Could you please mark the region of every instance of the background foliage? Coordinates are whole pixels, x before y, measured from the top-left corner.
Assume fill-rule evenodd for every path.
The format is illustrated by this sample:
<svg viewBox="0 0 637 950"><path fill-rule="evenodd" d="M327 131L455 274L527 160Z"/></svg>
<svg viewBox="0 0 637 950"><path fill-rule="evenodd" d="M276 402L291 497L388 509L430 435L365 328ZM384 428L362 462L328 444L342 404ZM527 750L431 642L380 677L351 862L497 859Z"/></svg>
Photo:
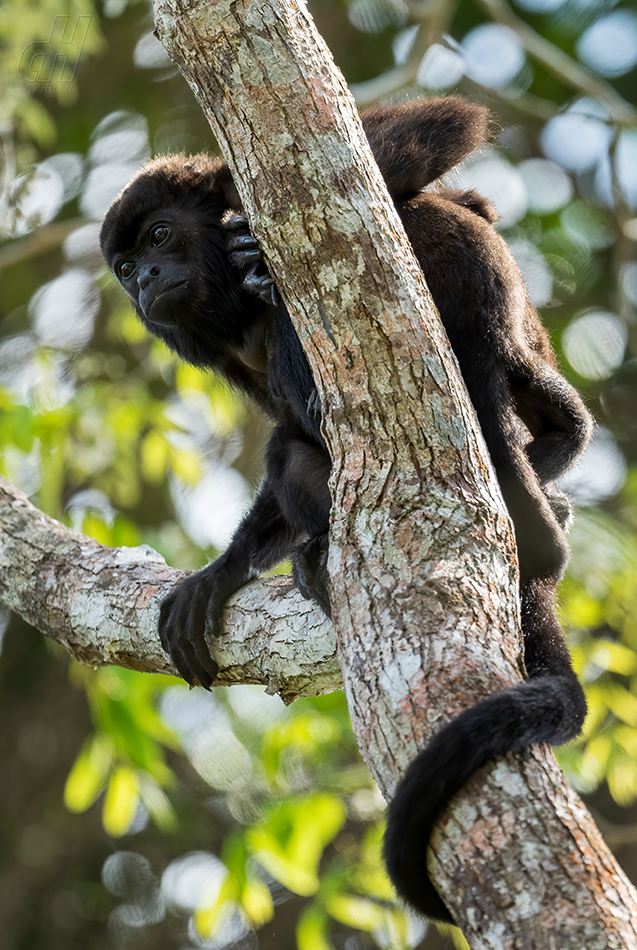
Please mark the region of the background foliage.
<svg viewBox="0 0 637 950"><path fill-rule="evenodd" d="M255 687L191 694L179 681L114 669L82 670L42 637L5 613L0 668L0 932L13 950L134 947L311 950L464 946L459 933L428 928L399 910L378 861L383 803L356 751L342 695L284 706ZM0 10L0 403L0 469L50 514L110 545L149 543L177 567L197 568L222 549L257 483L267 425L216 380L183 365L144 332L101 264L96 241L101 216L116 192L145 158L159 151L215 148L190 92L153 37L150 6L125 0L5 0ZM309 8L361 103L455 90L489 104L495 116L494 141L452 178L489 195L557 346L563 368L584 393L599 422L595 443L567 485L582 505L572 532L573 560L563 587L563 616L592 707L583 740L560 753L572 783L584 794L628 873L636 880L637 716L637 261L637 116L636 108L637 16L629 2L598 0L313 0Z"/></svg>

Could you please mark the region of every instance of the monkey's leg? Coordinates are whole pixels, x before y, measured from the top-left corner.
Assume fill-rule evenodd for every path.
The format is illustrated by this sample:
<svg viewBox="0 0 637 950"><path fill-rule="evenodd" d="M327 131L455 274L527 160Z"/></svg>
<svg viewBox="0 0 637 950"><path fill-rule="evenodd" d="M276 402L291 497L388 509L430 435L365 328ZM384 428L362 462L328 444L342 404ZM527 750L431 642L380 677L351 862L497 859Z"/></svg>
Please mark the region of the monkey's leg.
<svg viewBox="0 0 637 950"><path fill-rule="evenodd" d="M315 442L300 435L298 431L281 428L274 433L268 448L268 470L274 473L280 505L288 521L298 525L306 539L292 554L294 583L305 598L315 600L329 617L331 616L327 580L328 527L331 502L328 485L331 462L328 453Z"/></svg>
<svg viewBox="0 0 637 950"><path fill-rule="evenodd" d="M513 398L506 376L502 373L492 377L490 386L471 386L470 392L508 511L513 521L517 543L522 583L532 576L549 576L559 580L567 561L568 551L564 535L522 443L516 422Z"/></svg>
<svg viewBox="0 0 637 950"><path fill-rule="evenodd" d="M534 438L526 447L526 453L541 483L549 482L561 476L584 450L590 439L593 427L592 417L579 395L559 373L546 364L541 373L536 373L530 378L515 377L511 382L516 411Z"/></svg>

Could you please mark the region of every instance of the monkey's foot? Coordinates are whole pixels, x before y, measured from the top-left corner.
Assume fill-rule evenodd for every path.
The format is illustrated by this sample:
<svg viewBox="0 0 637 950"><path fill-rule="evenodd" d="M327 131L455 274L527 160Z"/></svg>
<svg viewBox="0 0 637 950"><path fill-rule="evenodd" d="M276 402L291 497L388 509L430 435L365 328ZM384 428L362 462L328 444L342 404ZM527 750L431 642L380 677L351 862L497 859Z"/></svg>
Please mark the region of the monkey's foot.
<svg viewBox="0 0 637 950"><path fill-rule="evenodd" d="M328 576L327 567L328 545L328 534L322 534L311 539L306 544L295 551L292 558L293 574L294 583L304 598L314 600L323 610L327 617L331 619L331 609L327 586Z"/></svg>

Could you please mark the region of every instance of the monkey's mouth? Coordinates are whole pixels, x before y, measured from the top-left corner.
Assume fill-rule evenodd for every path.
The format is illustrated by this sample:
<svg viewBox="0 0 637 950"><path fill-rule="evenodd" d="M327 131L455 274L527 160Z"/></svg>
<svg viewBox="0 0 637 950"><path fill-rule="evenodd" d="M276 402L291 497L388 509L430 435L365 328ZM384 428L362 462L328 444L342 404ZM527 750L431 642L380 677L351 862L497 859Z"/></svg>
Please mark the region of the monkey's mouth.
<svg viewBox="0 0 637 950"><path fill-rule="evenodd" d="M150 304L146 312L146 318L149 323L161 325L172 325L175 321L174 299L171 299L175 291L188 286L188 280L182 280L160 291Z"/></svg>

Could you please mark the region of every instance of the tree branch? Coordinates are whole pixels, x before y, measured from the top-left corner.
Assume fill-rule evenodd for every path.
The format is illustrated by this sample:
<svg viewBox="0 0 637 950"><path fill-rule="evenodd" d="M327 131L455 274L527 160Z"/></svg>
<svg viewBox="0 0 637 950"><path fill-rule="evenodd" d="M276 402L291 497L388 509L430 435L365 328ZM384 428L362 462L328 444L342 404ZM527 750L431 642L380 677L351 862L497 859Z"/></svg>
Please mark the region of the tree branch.
<svg viewBox="0 0 637 950"><path fill-rule="evenodd" d="M515 32L526 52L540 63L558 79L568 85L578 93L598 100L607 109L610 120L620 125L635 126L637 122L637 111L634 106L622 97L610 83L587 68L553 43L535 31L532 27L517 16L505 0L478 0L486 13L495 21L507 26Z"/></svg>
<svg viewBox="0 0 637 950"><path fill-rule="evenodd" d="M6 270L34 257L46 254L61 247L68 236L82 225L87 223L86 219L80 218L74 218L67 220L55 222L37 227L31 233L0 248L0 271Z"/></svg>
<svg viewBox="0 0 637 950"><path fill-rule="evenodd" d="M92 666L117 665L146 672L177 673L160 645L157 630L159 604L172 586L189 573L168 567L162 557L147 546L132 548L110 548L69 529L35 508L27 498L0 476L0 601L49 637L62 644L78 661ZM224 636L213 645L220 667L219 684L260 683L289 703L299 695L315 695L341 688L342 682L336 657L333 631L318 607L303 599L292 587L291 578L282 576L253 582L234 597L225 614Z"/></svg>

